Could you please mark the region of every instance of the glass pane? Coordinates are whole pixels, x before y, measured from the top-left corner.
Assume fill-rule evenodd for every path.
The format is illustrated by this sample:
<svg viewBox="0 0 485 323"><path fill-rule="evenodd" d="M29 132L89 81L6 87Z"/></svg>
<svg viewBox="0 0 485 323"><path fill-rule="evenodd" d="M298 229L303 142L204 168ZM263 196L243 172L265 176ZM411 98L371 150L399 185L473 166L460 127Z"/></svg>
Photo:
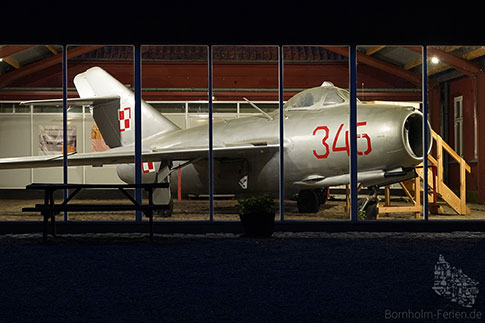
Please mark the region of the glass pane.
<svg viewBox="0 0 485 323"><path fill-rule="evenodd" d="M349 127L349 97L348 92L349 76L348 47L320 46L283 46L284 94L286 102L284 106L285 158L285 219L294 220L349 220L349 215L346 210L346 185L349 181L349 153L347 136Z"/></svg>
<svg viewBox="0 0 485 323"><path fill-rule="evenodd" d="M0 103L0 113L12 113L13 111L13 103Z"/></svg>
<svg viewBox="0 0 485 323"><path fill-rule="evenodd" d="M357 93L360 100L357 111L357 154L359 185L361 189L358 196L359 220L408 220L422 219L422 183L419 174L422 169L423 154L422 125L423 120L421 84L422 50L420 46L382 46L357 46Z"/></svg>
<svg viewBox="0 0 485 323"><path fill-rule="evenodd" d="M430 220L452 220L485 219L485 214L482 206L485 201L485 191L480 183L481 166L480 159L480 138L484 138L483 129L480 125L482 106L482 94L485 84L485 80L481 71L485 53L482 46L427 46L429 105L429 112L430 120L433 130L433 146L429 155L430 179L429 202Z"/></svg>
<svg viewBox="0 0 485 323"><path fill-rule="evenodd" d="M214 158L214 220L239 220L237 205L240 198L259 197L269 193L269 201L273 200L273 205L276 210L275 217L279 220L279 127L278 100L278 46L213 46L213 86L214 126L213 130Z"/></svg>
<svg viewBox="0 0 485 323"><path fill-rule="evenodd" d="M155 221L170 220L209 220L209 181L208 150L209 135L208 122L208 48L204 46L142 46L142 74L143 98L148 98L158 103L146 104L143 107L147 113L153 108L156 113L151 114L150 118L143 118L143 129L151 129L151 138L144 140L143 146L147 149L158 150L168 149L172 151L191 150L200 150L199 155L186 157L182 156L174 159L158 160L144 163L144 182L170 182L170 189L158 189L154 194L154 203L174 205L170 212L161 212L155 216Z"/></svg>
<svg viewBox="0 0 485 323"><path fill-rule="evenodd" d="M110 45L94 46L67 46L68 56L67 82L69 99L120 96L120 101L104 103L96 100L84 103L68 102L68 152L87 153L101 153L120 146L133 143L134 123L134 98L132 94L134 83L134 46L114 46ZM82 166L69 166L69 183L100 184L118 184L134 182L134 165L103 165L102 167ZM124 196L115 190L93 190L81 192L75 203L112 203L125 204L129 203ZM135 219L133 210L125 212L97 212L95 217L92 213L70 212L69 220L121 220L131 221ZM119 110L130 109L130 113L126 115L128 122L123 124L125 132L121 132L121 123L119 123ZM115 129L110 124L118 125Z"/></svg>
<svg viewBox="0 0 485 323"><path fill-rule="evenodd" d="M35 115L30 116L30 106L18 105L23 101L56 98L62 95L62 47L55 45L6 45L0 46L0 95L4 102L0 103L0 152L0 158L9 157L15 157L36 156L44 153L42 148L47 146L53 150L57 150L57 140L51 140L54 136L43 142L39 131L39 127L60 126L56 118L40 119ZM22 207L29 206L40 203L43 197L40 192L26 192L25 186L33 182L62 182L62 168L38 168L36 169L13 169L0 171L0 201L2 207L0 211L0 220L41 220L41 216L34 213L30 214L22 213ZM25 201L21 199L29 199L27 206ZM56 195L56 199L62 197Z"/></svg>

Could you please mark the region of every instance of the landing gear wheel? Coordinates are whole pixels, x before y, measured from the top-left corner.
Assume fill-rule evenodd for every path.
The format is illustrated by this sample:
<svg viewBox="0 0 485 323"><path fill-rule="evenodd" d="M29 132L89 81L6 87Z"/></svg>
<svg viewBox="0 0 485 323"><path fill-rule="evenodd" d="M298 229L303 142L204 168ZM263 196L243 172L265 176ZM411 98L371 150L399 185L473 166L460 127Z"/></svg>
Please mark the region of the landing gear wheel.
<svg viewBox="0 0 485 323"><path fill-rule="evenodd" d="M358 201L359 219L364 220L375 220L377 216L377 202L372 200L368 200L367 198L358 199ZM362 207L367 200L367 203L362 210Z"/></svg>
<svg viewBox="0 0 485 323"><path fill-rule="evenodd" d="M165 210L160 210L154 211L154 214L155 216L167 218L172 216L173 210L174 205L173 200L171 197L170 200L168 204L169 205L169 209Z"/></svg>
<svg viewBox="0 0 485 323"><path fill-rule="evenodd" d="M324 188L317 190L317 191L319 198L319 200L321 205L325 204L328 198L328 188Z"/></svg>
<svg viewBox="0 0 485 323"><path fill-rule="evenodd" d="M297 204L299 213L316 213L319 211L320 205L320 195L317 190L303 190L299 192L297 200Z"/></svg>

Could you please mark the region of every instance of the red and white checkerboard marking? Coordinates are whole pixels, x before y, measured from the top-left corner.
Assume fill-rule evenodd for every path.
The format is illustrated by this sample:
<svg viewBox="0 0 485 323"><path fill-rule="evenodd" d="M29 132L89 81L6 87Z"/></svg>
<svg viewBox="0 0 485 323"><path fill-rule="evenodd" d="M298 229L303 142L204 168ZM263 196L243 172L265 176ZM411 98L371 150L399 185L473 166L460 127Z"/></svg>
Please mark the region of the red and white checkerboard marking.
<svg viewBox="0 0 485 323"><path fill-rule="evenodd" d="M131 107L127 107L122 110L120 108L119 115L119 128L120 132L122 132L126 130L130 130L131 128L131 118L132 114L131 111Z"/></svg>
<svg viewBox="0 0 485 323"><path fill-rule="evenodd" d="M155 170L154 163L152 162L145 162L147 163L142 163L142 167L143 173L148 173L155 172Z"/></svg>

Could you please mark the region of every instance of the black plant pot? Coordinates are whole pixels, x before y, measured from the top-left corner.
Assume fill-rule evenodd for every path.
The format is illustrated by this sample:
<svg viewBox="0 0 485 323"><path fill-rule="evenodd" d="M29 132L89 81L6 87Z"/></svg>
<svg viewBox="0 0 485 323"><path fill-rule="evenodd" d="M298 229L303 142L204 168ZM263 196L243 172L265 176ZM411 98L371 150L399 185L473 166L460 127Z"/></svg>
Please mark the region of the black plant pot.
<svg viewBox="0 0 485 323"><path fill-rule="evenodd" d="M245 236L250 237L259 237L257 238L271 237L274 231L275 213L265 214L257 213L255 214L246 214L240 215L240 217L244 232Z"/></svg>

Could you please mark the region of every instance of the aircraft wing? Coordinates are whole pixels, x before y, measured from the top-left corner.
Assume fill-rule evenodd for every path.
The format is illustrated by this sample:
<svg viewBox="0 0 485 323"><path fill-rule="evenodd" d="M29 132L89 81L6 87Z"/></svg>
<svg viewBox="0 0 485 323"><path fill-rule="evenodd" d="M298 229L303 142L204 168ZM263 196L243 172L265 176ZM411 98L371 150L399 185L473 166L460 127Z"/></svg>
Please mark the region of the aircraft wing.
<svg viewBox="0 0 485 323"><path fill-rule="evenodd" d="M82 166L84 165L101 166L107 164L126 164L135 162L134 151L125 149L112 149L104 152L73 154L68 155L68 166ZM208 158L208 147L183 147L181 148L175 148L159 149L155 151L146 151L142 152L142 162L155 161L194 160ZM47 167L55 167L63 165L63 155L49 155L47 156L13 157L0 159L0 169L38 168ZM279 144L271 144L267 145L247 145L243 146L213 147L213 154L214 158L243 158L245 157L266 154L273 154L279 151Z"/></svg>

